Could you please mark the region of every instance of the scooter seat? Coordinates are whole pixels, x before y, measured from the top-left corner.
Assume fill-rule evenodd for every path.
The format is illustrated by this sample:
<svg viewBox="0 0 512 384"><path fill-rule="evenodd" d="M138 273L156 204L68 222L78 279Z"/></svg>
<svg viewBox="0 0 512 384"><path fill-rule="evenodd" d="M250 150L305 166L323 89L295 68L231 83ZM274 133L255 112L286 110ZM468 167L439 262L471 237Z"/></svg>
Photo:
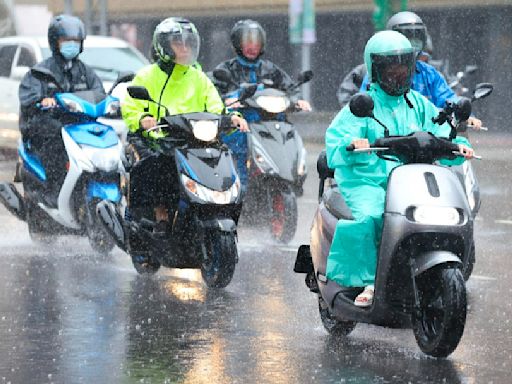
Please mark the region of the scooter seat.
<svg viewBox="0 0 512 384"><path fill-rule="evenodd" d="M342 195L337 187L334 187L327 190L323 195L322 199L327 210L338 219L354 220L350 209L346 203Z"/></svg>

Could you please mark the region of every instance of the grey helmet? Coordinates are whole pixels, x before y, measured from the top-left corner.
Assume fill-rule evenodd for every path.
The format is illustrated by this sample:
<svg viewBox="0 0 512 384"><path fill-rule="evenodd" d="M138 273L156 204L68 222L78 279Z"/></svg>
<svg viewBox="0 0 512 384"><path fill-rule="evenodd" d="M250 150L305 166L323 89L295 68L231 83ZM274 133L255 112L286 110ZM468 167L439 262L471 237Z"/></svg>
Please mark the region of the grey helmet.
<svg viewBox="0 0 512 384"><path fill-rule="evenodd" d="M191 65L196 62L199 53L200 41L199 34L194 24L186 19L177 17L170 17L159 23L155 29L153 36L153 45L154 59L158 59L164 63L169 63L173 62L177 64L186 65ZM174 50L173 45L185 46L190 51L186 58L178 58Z"/></svg>
<svg viewBox="0 0 512 384"><path fill-rule="evenodd" d="M85 27L82 21L78 17L63 14L53 17L48 28L48 44L53 54L59 54L59 46L58 42L60 38L69 39L75 39L81 41L81 46L80 53L83 49L83 41L86 36Z"/></svg>
<svg viewBox="0 0 512 384"><path fill-rule="evenodd" d="M426 44L427 40L427 29L421 18L415 13L408 11L405 11L394 14L388 21L386 27L387 30L393 30L401 33L409 39L414 49L418 52L422 51Z"/></svg>

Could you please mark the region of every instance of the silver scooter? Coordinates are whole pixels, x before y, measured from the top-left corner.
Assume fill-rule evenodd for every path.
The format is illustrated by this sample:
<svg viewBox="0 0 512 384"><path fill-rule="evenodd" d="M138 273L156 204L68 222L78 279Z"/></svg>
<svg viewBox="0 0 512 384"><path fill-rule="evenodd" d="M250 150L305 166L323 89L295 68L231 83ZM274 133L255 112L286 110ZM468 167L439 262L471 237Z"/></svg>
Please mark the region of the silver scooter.
<svg viewBox="0 0 512 384"><path fill-rule="evenodd" d="M295 273L306 273L306 284L310 290L318 295L319 312L323 325L330 334L337 337L349 335L359 321L383 326L412 328L420 349L426 354L436 357L445 357L455 350L464 331L466 315L466 291L461 269L473 239L473 217L463 187L455 174L446 167L435 164L437 160L454 157L459 146L446 139L440 139L427 132L416 132L408 136L380 138L369 148L380 156L399 158L401 165L393 170L388 180L382 237L379 250L375 284L375 297L372 305L367 308L356 307L352 301L363 289L343 287L326 277L326 266L334 232L339 219L351 220L353 217L338 188L333 182L334 172L328 168L324 153L316 164L320 177L320 203L313 221L310 245L303 245L299 248L294 268ZM359 117L373 117L373 101L367 94L356 94L349 103L352 113ZM331 180L331 186L324 192L325 180ZM475 92L475 98L485 97L491 90L487 94ZM459 121L464 118L459 114Z"/></svg>

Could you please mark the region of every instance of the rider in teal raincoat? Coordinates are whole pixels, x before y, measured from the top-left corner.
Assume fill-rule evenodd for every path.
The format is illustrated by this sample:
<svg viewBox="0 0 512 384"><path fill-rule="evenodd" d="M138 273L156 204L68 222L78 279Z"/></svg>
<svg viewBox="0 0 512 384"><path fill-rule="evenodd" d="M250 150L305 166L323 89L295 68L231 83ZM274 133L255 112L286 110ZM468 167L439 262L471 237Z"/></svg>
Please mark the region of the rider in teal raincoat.
<svg viewBox="0 0 512 384"><path fill-rule="evenodd" d="M343 286L367 288L356 299L355 304L359 306L369 306L373 299L373 285L375 277L378 247L382 230L384 204L388 178L390 171L400 163L381 159L374 153L355 153L346 151L345 147L353 143L356 148L366 148L377 139L384 136L384 129L372 118L359 118L353 115L347 105L339 113L326 131L326 146L328 165L335 170L335 179L355 219L338 221L327 263L327 277ZM376 34L367 42L364 54L365 63L372 82L369 93L375 103L374 116L389 128L389 135L407 135L416 131L428 131L440 137L449 137L451 127L446 123L440 126L432 122L432 117L438 116L438 110L431 102L417 92L410 89L415 59L411 44L406 37L396 31L384 31ZM473 153L466 139L457 137L454 141L459 144L460 150L466 158L471 158ZM451 164L462 163L463 157L450 162Z"/></svg>

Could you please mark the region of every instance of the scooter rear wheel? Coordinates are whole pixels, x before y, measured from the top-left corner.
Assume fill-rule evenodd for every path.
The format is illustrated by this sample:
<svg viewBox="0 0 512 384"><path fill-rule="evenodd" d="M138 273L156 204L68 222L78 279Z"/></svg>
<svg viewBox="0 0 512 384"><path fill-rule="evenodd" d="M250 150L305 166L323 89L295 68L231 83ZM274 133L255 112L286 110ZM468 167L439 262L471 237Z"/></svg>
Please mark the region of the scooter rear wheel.
<svg viewBox="0 0 512 384"><path fill-rule="evenodd" d="M291 191L276 191L272 194L271 211L271 226L270 228L272 237L282 243L289 243L293 238L295 234L297 226L297 203L295 194Z"/></svg>
<svg viewBox="0 0 512 384"><path fill-rule="evenodd" d="M342 337L346 336L351 333L354 329L358 323L351 321L342 321L337 319L331 315L329 308L327 304L319 294L318 299L318 304L320 316L322 322L324 327L331 336L338 337Z"/></svg>
<svg viewBox="0 0 512 384"><path fill-rule="evenodd" d="M203 262L201 266L201 273L204 280L208 287L213 288L225 288L230 282L234 274L236 263L238 259L238 252L236 243L235 234L231 233L214 233L207 235L206 246L207 258Z"/></svg>
<svg viewBox="0 0 512 384"><path fill-rule="evenodd" d="M417 286L420 303L420 307L413 315L412 321L414 334L419 347L425 354L435 357L446 357L455 350L463 334L466 317L466 291L463 277L460 269L443 266L426 271L417 278Z"/></svg>

